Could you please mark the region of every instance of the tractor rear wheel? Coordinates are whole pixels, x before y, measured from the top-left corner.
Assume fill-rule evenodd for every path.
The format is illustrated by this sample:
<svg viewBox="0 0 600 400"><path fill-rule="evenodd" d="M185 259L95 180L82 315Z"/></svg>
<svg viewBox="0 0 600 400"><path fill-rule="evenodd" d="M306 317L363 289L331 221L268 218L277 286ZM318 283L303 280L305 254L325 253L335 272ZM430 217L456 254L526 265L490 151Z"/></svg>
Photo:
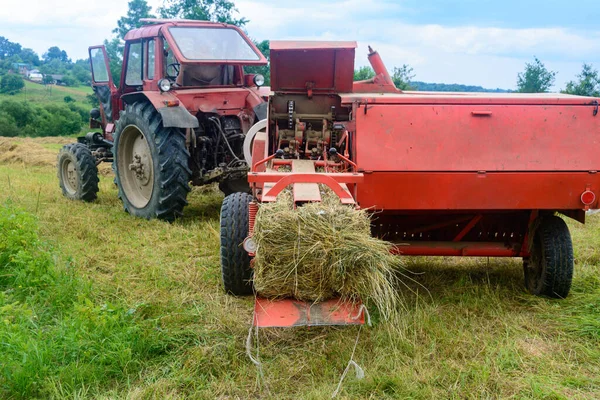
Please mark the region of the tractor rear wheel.
<svg viewBox="0 0 600 400"><path fill-rule="evenodd" d="M220 227L221 231L220 235L221 243L220 251L221 261L221 268L224 288L227 293L239 296L253 294L253 288L251 280L252 276L252 270L250 266L250 258L248 254L241 245L249 234L249 204L252 199L251 195L244 193L233 193L225 198L222 205L221 212Z"/></svg>
<svg viewBox="0 0 600 400"><path fill-rule="evenodd" d="M96 199L99 189L98 184L99 182L96 161L90 150L84 145L79 143L65 145L58 154L57 165L59 184L64 196L73 200L81 200L90 202Z"/></svg>
<svg viewBox="0 0 600 400"><path fill-rule="evenodd" d="M186 148L184 131L178 128L163 128L162 117L150 103L138 102L125 107L117 123L114 138L114 158L115 182L125 210L134 216L150 219L157 218L170 221L181 215L183 209L187 204L186 198L190 188L189 184L191 172L188 166L189 153Z"/></svg>
<svg viewBox="0 0 600 400"><path fill-rule="evenodd" d="M556 298L565 298L569 293L572 281L574 262L571 236L564 220L557 216L543 217L534 233L531 251L529 259L524 261L525 284L529 292L535 295Z"/></svg>

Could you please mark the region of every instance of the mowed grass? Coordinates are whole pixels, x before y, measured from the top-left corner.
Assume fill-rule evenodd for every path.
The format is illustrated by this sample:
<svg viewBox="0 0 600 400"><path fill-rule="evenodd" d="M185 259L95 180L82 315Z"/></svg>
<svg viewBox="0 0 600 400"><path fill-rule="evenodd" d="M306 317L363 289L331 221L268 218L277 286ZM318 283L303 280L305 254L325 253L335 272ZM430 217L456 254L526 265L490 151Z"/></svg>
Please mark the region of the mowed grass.
<svg viewBox="0 0 600 400"><path fill-rule="evenodd" d="M86 104L86 95L94 93L90 87L86 86L72 87L68 87L52 85L45 85L32 82L26 80L24 89L13 95L7 94L0 94L0 101L5 100L27 101L36 105L53 104L64 104L64 99L67 95L76 100L77 104Z"/></svg>
<svg viewBox="0 0 600 400"><path fill-rule="evenodd" d="M0 165L0 205L8 201L36 217L41 240L52 247L56 266L70 265L76 278L89 284L90 308L94 310L111 303L119 310L136 310L134 324L158 351L132 351L130 361L135 368L125 368L117 362L104 379L61 380L59 370L65 366L55 360L48 363L46 389L36 396L65 398L198 399L222 398L317 399L330 398L351 355L358 327L270 329L259 331L260 358L263 364L264 379L258 379L257 370L245 355L245 342L252 316L253 299L229 297L222 292L219 265L219 212L222 196L213 188L196 188L190 195L184 218L172 224L135 219L124 213L110 174L101 175L101 191L96 202L89 204L67 201L60 193L54 168L49 165L33 166L24 161ZM403 308L398 321L363 328L354 359L365 371L365 379L357 380L351 370L338 398L457 398L536 398L543 399L600 398L600 217L593 215L585 226L569 221L575 247L576 273L570 298L561 301L532 297L522 287L522 266L518 259L407 258L405 262L419 284L409 284L413 291L403 290ZM0 379L0 397L20 398L4 374ZM120 335L124 348L131 347L132 336ZM76 336L79 327L75 324L66 331Z"/></svg>

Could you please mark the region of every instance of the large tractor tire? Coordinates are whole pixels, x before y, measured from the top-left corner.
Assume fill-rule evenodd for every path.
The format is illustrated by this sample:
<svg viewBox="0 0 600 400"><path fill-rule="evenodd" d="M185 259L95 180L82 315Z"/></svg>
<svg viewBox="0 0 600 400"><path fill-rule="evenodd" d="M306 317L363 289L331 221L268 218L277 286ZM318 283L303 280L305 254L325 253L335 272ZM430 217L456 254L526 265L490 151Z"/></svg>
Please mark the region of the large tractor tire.
<svg viewBox="0 0 600 400"><path fill-rule="evenodd" d="M247 252L243 249L242 244L248 235L249 227L249 216L248 212L249 204L253 197L246 193L233 193L224 199L221 210L220 229L221 246L220 248L222 277L225 291L230 294L241 296L248 295L253 293L253 288L251 280L252 276L252 270L250 266L250 258Z"/></svg>
<svg viewBox="0 0 600 400"><path fill-rule="evenodd" d="M58 154L57 165L59 184L64 196L73 200L80 200L90 202L96 199L99 188L98 186L99 182L96 161L90 150L85 145L78 143L65 145Z"/></svg>
<svg viewBox="0 0 600 400"><path fill-rule="evenodd" d="M189 184L191 172L188 166L189 153L186 148L184 131L178 128L164 128L162 122L162 117L149 102L139 102L126 106L117 123L114 138L114 158L115 182L125 210L132 215L148 219L158 218L170 222L182 214L182 210L187 204L186 198L190 188Z"/></svg>
<svg viewBox="0 0 600 400"><path fill-rule="evenodd" d="M568 228L564 220L556 216L543 217L535 230L529 259L524 261L525 284L530 293L540 296L546 296L554 298L566 298L571 288L574 264L572 241Z"/></svg>

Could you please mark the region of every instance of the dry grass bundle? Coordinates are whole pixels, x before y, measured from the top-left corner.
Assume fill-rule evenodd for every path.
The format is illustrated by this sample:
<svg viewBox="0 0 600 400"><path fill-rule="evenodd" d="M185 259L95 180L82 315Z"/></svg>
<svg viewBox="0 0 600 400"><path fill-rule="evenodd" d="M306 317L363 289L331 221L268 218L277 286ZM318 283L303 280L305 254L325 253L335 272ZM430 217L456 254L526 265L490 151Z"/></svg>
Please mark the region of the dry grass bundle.
<svg viewBox="0 0 600 400"><path fill-rule="evenodd" d="M398 302L396 270L401 267L401 260L388 252L392 245L371 236L369 214L365 211L342 205L336 195L325 191L322 203L309 203L294 210L291 193L282 193L276 202L261 205L257 214L254 237L258 246L254 263L254 285L258 294L272 298L290 297L305 301L317 302L337 297L350 301L371 300L384 318L388 318L397 310Z"/></svg>
<svg viewBox="0 0 600 400"><path fill-rule="evenodd" d="M76 142L74 138L56 137L26 138L14 138L0 137L0 163L5 164L21 164L27 166L56 167L58 152L63 145ZM110 163L103 163L97 166L99 174L105 176L112 174L112 167Z"/></svg>
<svg viewBox="0 0 600 400"><path fill-rule="evenodd" d="M35 139L23 138L0 138L0 163L14 163L32 166L52 166L56 165L56 160L58 151L52 150L45 147Z"/></svg>

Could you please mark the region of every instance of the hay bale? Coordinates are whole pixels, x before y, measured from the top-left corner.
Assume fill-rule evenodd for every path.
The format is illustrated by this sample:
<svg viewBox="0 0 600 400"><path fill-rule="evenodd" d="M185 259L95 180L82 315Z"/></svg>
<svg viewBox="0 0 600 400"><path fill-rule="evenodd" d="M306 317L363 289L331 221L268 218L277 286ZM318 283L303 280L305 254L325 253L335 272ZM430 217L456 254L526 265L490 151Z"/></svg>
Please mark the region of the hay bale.
<svg viewBox="0 0 600 400"><path fill-rule="evenodd" d="M294 209L292 197L289 192L282 193L276 202L262 204L257 214L254 237L258 246L254 262L254 287L260 295L271 298L290 297L305 301L318 302L337 297L350 301L363 300L373 302L385 319L389 317L397 310L398 295L396 284L396 270L401 267L401 260L390 253L391 244L371 236L369 213L343 205L331 191L324 191L322 203L310 203Z"/></svg>

